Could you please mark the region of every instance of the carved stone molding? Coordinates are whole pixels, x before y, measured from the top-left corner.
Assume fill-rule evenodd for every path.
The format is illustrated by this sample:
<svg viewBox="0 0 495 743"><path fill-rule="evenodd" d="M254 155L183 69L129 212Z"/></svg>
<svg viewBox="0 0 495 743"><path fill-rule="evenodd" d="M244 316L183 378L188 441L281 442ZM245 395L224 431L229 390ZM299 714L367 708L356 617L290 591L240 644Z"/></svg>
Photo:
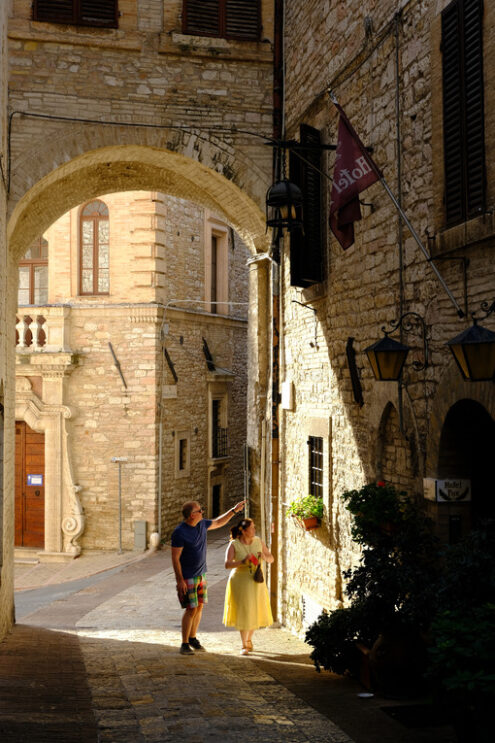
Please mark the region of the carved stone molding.
<svg viewBox="0 0 495 743"><path fill-rule="evenodd" d="M80 487L74 481L71 464L71 454L66 422L74 416L74 410L65 405L44 403L34 392L28 379L18 376L16 386L16 402L15 411L16 419L25 421L32 429L45 433L45 552L77 556L82 551L78 541L85 528L85 518L79 495Z"/></svg>

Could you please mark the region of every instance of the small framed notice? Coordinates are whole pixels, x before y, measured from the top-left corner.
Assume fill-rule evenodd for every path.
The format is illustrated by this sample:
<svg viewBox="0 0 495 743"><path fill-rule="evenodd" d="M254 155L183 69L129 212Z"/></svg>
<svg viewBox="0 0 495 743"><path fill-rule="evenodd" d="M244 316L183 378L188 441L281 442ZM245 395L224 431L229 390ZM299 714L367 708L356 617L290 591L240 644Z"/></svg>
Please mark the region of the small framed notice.
<svg viewBox="0 0 495 743"><path fill-rule="evenodd" d="M27 485L30 486L42 486L43 484L43 475L41 474L28 474L27 477Z"/></svg>

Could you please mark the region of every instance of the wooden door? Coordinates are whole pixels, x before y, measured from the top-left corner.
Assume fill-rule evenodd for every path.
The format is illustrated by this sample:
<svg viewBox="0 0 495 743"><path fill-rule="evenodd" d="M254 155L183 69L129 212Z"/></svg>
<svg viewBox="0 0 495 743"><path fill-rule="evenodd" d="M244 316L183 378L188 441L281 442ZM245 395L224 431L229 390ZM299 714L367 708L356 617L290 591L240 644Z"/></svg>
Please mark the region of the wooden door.
<svg viewBox="0 0 495 743"><path fill-rule="evenodd" d="M34 548L44 548L44 492L45 478L44 455L44 434L35 432L24 422L16 422L15 461L15 545Z"/></svg>

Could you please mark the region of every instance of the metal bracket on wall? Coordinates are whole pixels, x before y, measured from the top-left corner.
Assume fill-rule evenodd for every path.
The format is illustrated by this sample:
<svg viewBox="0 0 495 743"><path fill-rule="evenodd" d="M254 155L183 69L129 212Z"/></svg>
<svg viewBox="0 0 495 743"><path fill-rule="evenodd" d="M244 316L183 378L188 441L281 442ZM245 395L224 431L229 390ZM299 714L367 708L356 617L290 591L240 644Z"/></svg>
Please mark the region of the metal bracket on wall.
<svg viewBox="0 0 495 743"><path fill-rule="evenodd" d="M313 312L314 314L315 325L314 328L314 342L310 342L310 346L315 349L319 351L319 347L317 341L317 311L316 309L301 302L297 300L292 300L292 302L297 304Z"/></svg>
<svg viewBox="0 0 495 743"><path fill-rule="evenodd" d="M120 376L125 389L127 389L127 384L121 369L120 363L117 358L112 345L109 341L108 345L109 347L114 360L115 367L116 367Z"/></svg>
<svg viewBox="0 0 495 743"><path fill-rule="evenodd" d="M171 373L174 379L175 383L179 382L178 381L178 377L173 363L166 347L163 347L163 352Z"/></svg>
<svg viewBox="0 0 495 743"><path fill-rule="evenodd" d="M346 346L346 353L350 375L354 398L356 403L361 407L364 405L363 393L355 358L356 354L355 350L353 347L354 338L349 336Z"/></svg>

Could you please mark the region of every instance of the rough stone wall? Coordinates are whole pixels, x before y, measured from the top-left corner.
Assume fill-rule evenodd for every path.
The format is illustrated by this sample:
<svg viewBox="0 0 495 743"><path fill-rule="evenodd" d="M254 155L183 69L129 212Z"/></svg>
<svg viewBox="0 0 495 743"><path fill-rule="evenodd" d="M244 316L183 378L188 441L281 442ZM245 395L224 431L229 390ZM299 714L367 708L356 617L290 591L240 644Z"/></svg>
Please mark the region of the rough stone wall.
<svg viewBox="0 0 495 743"><path fill-rule="evenodd" d="M6 173L7 151L7 22L11 6L10 1L0 4L0 151L2 176L0 180L0 404L4 406L3 416L0 416L2 449L0 455L0 641L12 626L14 609L13 604L13 536L14 532L13 503L8 496L13 487L13 471L4 466L4 461L13 459L13 435L6 422L12 419L13 403L13 352L10 347L9 325L7 319L10 306L7 291L10 291L7 280L9 267L6 230L7 212Z"/></svg>
<svg viewBox="0 0 495 743"><path fill-rule="evenodd" d="M29 112L41 117L36 119L14 114L12 132L12 159L15 166L11 197L11 206L45 175L82 154L106 146L121 146L131 142L181 153L233 181L261 206L270 170L270 154L257 136L231 132L233 127L259 134L271 132L271 74L273 13L270 0L263 0L263 33L261 42L239 42L181 34L181 1L163 3L127 1L119 3L119 29L97 29L31 22L31 2L15 0L9 27L10 49L10 107L17 112ZM80 190L94 188L93 194L71 195L69 184L65 181L56 202L45 204L43 230L70 207L95 194L141 187L165 191L164 180L174 194L201 202L218 212L228 208L227 193L220 194L213 186L198 190L198 178L184 172L178 177L186 179L180 194L174 179L161 174L162 186L152 177L158 161L155 153L152 167L141 173L138 161L119 169L107 161L95 175L96 184L86 175ZM179 132L180 127L200 127L193 136ZM111 167L113 185L108 189L105 178ZM242 224L243 208L233 210ZM50 116L66 117L70 121L50 120ZM64 200L76 197L71 204Z"/></svg>
<svg viewBox="0 0 495 743"><path fill-rule="evenodd" d="M446 410L463 394L479 397L479 390L452 381L458 374L445 343L466 327L407 230L400 231L398 216L380 185L375 183L361 197L374 207L362 206L362 222L355 224L355 244L344 253L329 231L326 238L327 279L322 285L303 291L290 287L288 245L283 256L283 355L282 380L294 382L295 407L282 413L282 502L306 492L308 463L305 441L318 420L329 419L327 447L328 488L325 492L326 516L320 531L304 535L281 513L281 526L287 571L281 601L282 616L295 628L302 628L301 593L305 592L319 605L334 609L343 599L339 574L359 557L349 535L349 521L340 501L340 493L381 476L413 495L422 494L422 477L436 477L436 449ZM403 207L419 235L437 256L450 251L469 258L468 281L469 311L475 310L483 299L491 301L495 282L490 254L494 244L493 201L493 121L495 106L492 80L494 68L493 8L485 5L484 25L486 158L488 181L488 213L457 228L446 230L442 198L443 161L442 146L440 14L448 2L401 2L402 13L396 17L396 2L347 3L289 0L286 6L286 109L288 137L297 137L301 122L321 129L324 142L337 143L337 114L325 91L331 87L395 193L401 188ZM423 359L421 337L408 333L403 339L412 349L404 375L403 413L408 440L399 432L397 384L375 382L363 350L381 336L380 329L407 311L415 311L425 319L430 339L431 362L426 372L415 372L409 362ZM463 277L459 262L438 261L437 265L454 296L464 310ZM354 401L345 349L348 337L353 338L364 401L362 408ZM331 182L325 182L323 221L327 221ZM399 284L399 243L403 244L403 293ZM293 303L294 298L316 308L317 348L313 312ZM324 170L332 175L334 154L324 154ZM490 415L495 415L491 395L483 395ZM402 175L399 185L397 163L400 154ZM395 67L398 48L398 73Z"/></svg>

